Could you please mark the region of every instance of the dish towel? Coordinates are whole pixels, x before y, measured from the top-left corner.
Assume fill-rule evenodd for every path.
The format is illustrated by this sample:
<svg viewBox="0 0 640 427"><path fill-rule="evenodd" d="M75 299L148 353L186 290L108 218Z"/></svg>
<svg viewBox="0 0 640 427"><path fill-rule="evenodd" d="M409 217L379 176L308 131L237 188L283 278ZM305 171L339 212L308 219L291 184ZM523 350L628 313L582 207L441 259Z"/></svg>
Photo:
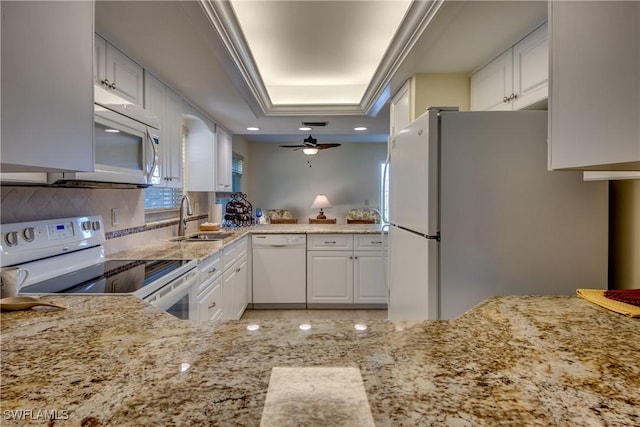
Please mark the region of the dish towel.
<svg viewBox="0 0 640 427"><path fill-rule="evenodd" d="M606 290L590 289L577 289L577 296L598 305L618 313L631 317L640 317L640 307L630 304L612 299L605 296ZM624 292L622 291L616 291L617 293ZM636 292L638 290L630 290Z"/></svg>

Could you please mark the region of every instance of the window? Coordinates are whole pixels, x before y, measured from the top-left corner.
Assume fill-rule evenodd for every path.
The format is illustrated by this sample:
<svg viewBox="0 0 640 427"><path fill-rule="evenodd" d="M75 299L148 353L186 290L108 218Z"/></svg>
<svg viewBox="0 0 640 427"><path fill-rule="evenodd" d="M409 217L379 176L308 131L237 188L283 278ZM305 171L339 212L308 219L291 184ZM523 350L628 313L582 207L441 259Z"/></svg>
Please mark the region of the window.
<svg viewBox="0 0 640 427"><path fill-rule="evenodd" d="M385 168L385 164L383 161L380 165L380 198L382 210L381 209L382 218L382 222L389 219L389 167Z"/></svg>
<svg viewBox="0 0 640 427"><path fill-rule="evenodd" d="M243 192L243 168L244 158L240 155L232 152L232 192Z"/></svg>
<svg viewBox="0 0 640 427"><path fill-rule="evenodd" d="M149 187L144 190L144 204L145 210L158 210L175 209L179 208L179 205L182 194L182 189L176 188L165 188Z"/></svg>

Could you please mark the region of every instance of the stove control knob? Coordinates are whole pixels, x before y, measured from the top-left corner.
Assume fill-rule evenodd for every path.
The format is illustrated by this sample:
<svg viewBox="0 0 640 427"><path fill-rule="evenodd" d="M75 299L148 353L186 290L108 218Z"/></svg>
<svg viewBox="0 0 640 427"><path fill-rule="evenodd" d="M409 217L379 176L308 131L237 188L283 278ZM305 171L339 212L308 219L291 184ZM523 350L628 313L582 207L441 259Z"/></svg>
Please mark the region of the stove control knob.
<svg viewBox="0 0 640 427"><path fill-rule="evenodd" d="M9 247L18 245L18 233L17 231L7 232L4 238L5 241Z"/></svg>
<svg viewBox="0 0 640 427"><path fill-rule="evenodd" d="M101 226L99 221L93 221L91 224L93 230L97 231L100 230Z"/></svg>
<svg viewBox="0 0 640 427"><path fill-rule="evenodd" d="M81 223L81 227L83 231L90 231L91 229L91 221L84 221Z"/></svg>
<svg viewBox="0 0 640 427"><path fill-rule="evenodd" d="M33 227L27 227L29 228L25 228L22 233L24 238L26 242L31 242L34 240L35 236L35 228Z"/></svg>

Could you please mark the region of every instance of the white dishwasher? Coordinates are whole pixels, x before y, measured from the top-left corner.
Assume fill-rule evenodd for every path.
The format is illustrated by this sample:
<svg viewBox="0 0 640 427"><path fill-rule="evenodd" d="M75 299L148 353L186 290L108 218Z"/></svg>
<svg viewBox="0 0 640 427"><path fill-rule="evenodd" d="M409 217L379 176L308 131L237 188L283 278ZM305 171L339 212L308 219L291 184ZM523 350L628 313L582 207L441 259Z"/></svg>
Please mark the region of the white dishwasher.
<svg viewBox="0 0 640 427"><path fill-rule="evenodd" d="M306 308L306 234L254 234L252 238L253 280L253 308Z"/></svg>

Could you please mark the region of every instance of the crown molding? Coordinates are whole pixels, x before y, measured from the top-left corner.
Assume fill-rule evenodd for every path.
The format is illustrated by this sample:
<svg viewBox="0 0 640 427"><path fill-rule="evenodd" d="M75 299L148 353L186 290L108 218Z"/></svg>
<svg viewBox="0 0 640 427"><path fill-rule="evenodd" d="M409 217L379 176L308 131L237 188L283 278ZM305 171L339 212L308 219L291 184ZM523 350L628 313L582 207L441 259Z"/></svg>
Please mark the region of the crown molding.
<svg viewBox="0 0 640 427"><path fill-rule="evenodd" d="M273 105L230 2L213 0L199 0L204 12L226 49L235 67L242 77L243 84L238 88L247 103L257 117L268 116L348 115L364 115L375 116L390 98L389 82L420 36L446 0L414 0L408 10L399 28L381 61L359 104L333 104L311 105L305 104Z"/></svg>

